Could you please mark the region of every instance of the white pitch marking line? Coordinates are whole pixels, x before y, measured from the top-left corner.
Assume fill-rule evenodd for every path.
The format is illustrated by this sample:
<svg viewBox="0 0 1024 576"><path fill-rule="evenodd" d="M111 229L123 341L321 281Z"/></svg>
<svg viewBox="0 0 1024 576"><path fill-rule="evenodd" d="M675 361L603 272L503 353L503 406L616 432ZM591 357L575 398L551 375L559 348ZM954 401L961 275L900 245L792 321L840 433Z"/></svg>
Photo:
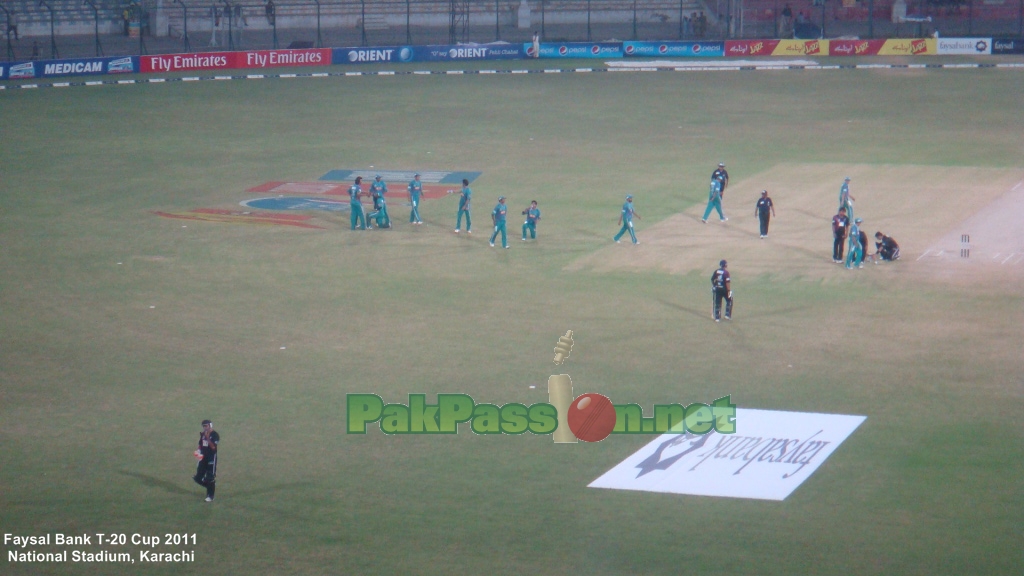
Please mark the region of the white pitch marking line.
<svg viewBox="0 0 1024 576"><path fill-rule="evenodd" d="M1016 191L1023 183L1024 185L1024 180L1023 180L1019 182L1010 190L1012 191Z"/></svg>
<svg viewBox="0 0 1024 576"><path fill-rule="evenodd" d="M926 250L922 255L918 257L916 261L920 261L923 258L929 254L930 250Z"/></svg>
<svg viewBox="0 0 1024 576"><path fill-rule="evenodd" d="M991 259L995 259L999 257L998 256L1002 253L997 253L991 257L993 258Z"/></svg>
<svg viewBox="0 0 1024 576"><path fill-rule="evenodd" d="M1004 264L1014 256L1017 255L1014 253L1010 253L1010 255L1005 258L1001 263L1001 265Z"/></svg>
<svg viewBox="0 0 1024 576"><path fill-rule="evenodd" d="M944 250L940 250L937 255L938 256L942 256L944 254Z"/></svg>
<svg viewBox="0 0 1024 576"><path fill-rule="evenodd" d="M1024 253L1022 253L1013 264L1019 264L1023 259L1024 261Z"/></svg>

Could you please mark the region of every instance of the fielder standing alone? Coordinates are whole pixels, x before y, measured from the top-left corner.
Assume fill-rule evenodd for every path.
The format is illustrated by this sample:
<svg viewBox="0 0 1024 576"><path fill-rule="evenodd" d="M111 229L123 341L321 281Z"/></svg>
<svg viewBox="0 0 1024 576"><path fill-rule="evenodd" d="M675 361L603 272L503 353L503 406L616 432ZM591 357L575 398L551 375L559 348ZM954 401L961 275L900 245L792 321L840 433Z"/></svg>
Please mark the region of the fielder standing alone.
<svg viewBox="0 0 1024 576"><path fill-rule="evenodd" d="M472 192L470 188L468 179L462 179L463 187L459 199L459 205L457 219L457 225L454 231L456 234L460 233L462 219L464 214L466 219L466 228L467 234L471 234L471 218L470 214L471 196Z"/></svg>
<svg viewBox="0 0 1024 576"><path fill-rule="evenodd" d="M416 225L422 225L422 221L418 210L422 192L422 185L419 173L415 173L413 179L409 183L407 188L410 198L411 210L409 223Z"/></svg>
<svg viewBox="0 0 1024 576"><path fill-rule="evenodd" d="M620 212L619 224L622 226L619 232L614 236L613 240L618 244L622 236L628 231L634 245L639 244L635 234L632 220L634 216L639 219L643 219L635 210L633 206L633 195L627 195L626 200Z"/></svg>
<svg viewBox="0 0 1024 576"><path fill-rule="evenodd" d="M196 455L199 460L197 467L196 474L192 479L198 484L206 488L206 502L213 502L215 493L219 434L214 430L211 420L203 420Z"/></svg>
<svg viewBox="0 0 1024 576"><path fill-rule="evenodd" d="M731 320L733 304L733 300L730 274L727 269L727 260L720 260L720 267L713 274L711 278L713 297L713 317L716 322L720 322L721 315L722 301L725 300L726 305L724 319Z"/></svg>

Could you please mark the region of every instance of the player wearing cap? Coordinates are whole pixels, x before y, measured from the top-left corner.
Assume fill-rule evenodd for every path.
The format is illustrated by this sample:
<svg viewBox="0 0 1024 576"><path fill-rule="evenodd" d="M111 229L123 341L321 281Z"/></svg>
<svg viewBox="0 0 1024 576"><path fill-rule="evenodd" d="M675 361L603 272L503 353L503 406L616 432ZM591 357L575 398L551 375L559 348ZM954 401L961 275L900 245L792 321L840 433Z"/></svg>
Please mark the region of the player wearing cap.
<svg viewBox="0 0 1024 576"><path fill-rule="evenodd" d="M500 230L502 238L502 247L508 249L509 247L507 240L506 223L507 209L504 196L500 196L497 204L492 212L492 220L494 227L494 232L490 238L490 246L494 248L494 242Z"/></svg>
<svg viewBox="0 0 1024 576"><path fill-rule="evenodd" d="M860 229L860 224L864 221L860 218L856 218L850 229L848 245L848 251L845 262L845 267L850 270L854 267L863 268L863 251L864 247L862 241Z"/></svg>
<svg viewBox="0 0 1024 576"><path fill-rule="evenodd" d="M711 279L713 298L713 317L716 322L720 322L721 314L722 302L724 299L726 304L724 316L726 320L731 320L733 304L733 298L731 288L731 281L730 274L727 269L727 260L720 260L720 267L713 274Z"/></svg>
<svg viewBox="0 0 1024 576"><path fill-rule="evenodd" d="M522 240L527 241L527 233L529 230L532 239L536 239L536 224L541 218L541 214L536 200L533 200L528 208L521 213L526 216L522 230Z"/></svg>
<svg viewBox="0 0 1024 576"><path fill-rule="evenodd" d="M721 184L721 196L723 198L729 181L729 176L724 163L720 162L717 168L713 172L711 176L712 180L718 180Z"/></svg>
<svg viewBox="0 0 1024 576"><path fill-rule="evenodd" d="M354 184L349 189L350 199L351 229L354 231L359 223L358 229L362 230L367 230L367 223L360 199L361 191L361 177L356 177Z"/></svg>
<svg viewBox="0 0 1024 576"><path fill-rule="evenodd" d="M375 218L378 228L391 228L391 223L386 206L385 194L387 193L387 185L382 179L381 175L377 174L374 181L370 186L370 192L374 205L374 211L369 214L367 218Z"/></svg>
<svg viewBox="0 0 1024 576"><path fill-rule="evenodd" d="M879 231L874 235L876 240L875 244L876 248L876 252L872 257L873 263L877 264L879 260L892 261L899 259L900 255L900 248L897 242L891 237L885 235Z"/></svg>
<svg viewBox="0 0 1024 576"><path fill-rule="evenodd" d="M192 479L198 484L205 487L207 495L205 499L208 503L213 501L215 492L219 439L219 434L214 430L211 420L202 420L202 427L196 452L196 456L199 460L197 467L196 474Z"/></svg>
<svg viewBox="0 0 1024 576"><path fill-rule="evenodd" d="M633 195L626 195L626 201L621 210L619 221L622 227L618 233L613 238L616 243L620 243L620 238L628 231L632 239L634 245L639 244L635 234L632 220L634 216L639 219L643 219L635 210L633 204Z"/></svg>
<svg viewBox="0 0 1024 576"><path fill-rule="evenodd" d="M775 213L772 199L768 195L767 190L763 190L761 196L756 205L755 212L759 219L760 227L760 238L763 239L767 237L770 217L775 216Z"/></svg>
<svg viewBox="0 0 1024 576"><path fill-rule="evenodd" d="M725 222L729 219L724 216L721 205L722 191L722 181L713 177L710 184L708 203L704 214L701 220L704 224L713 209L717 210L721 222Z"/></svg>
<svg viewBox="0 0 1024 576"><path fill-rule="evenodd" d="M832 220L832 229L834 237L833 250L833 259L834 263L839 263L843 262L844 245L847 235L847 230L849 223L849 219L846 212L846 208L842 206Z"/></svg>
<svg viewBox="0 0 1024 576"><path fill-rule="evenodd" d="M466 218L466 229L468 234L471 234L471 220L470 213L471 195L472 193L469 184L468 179L463 179L463 185L459 201L459 206L456 229L454 231L457 235L460 231L463 214Z"/></svg>
<svg viewBox="0 0 1024 576"><path fill-rule="evenodd" d="M409 222L415 225L420 225L423 223L419 214L418 208L422 192L422 186L419 173L415 173L413 179L409 183L407 188L410 198L411 210Z"/></svg>
<svg viewBox="0 0 1024 576"><path fill-rule="evenodd" d="M852 221L854 219L853 202L855 199L849 194L849 183L851 179L848 175L844 180L844 182L841 186L839 193L839 209L846 208L847 217Z"/></svg>

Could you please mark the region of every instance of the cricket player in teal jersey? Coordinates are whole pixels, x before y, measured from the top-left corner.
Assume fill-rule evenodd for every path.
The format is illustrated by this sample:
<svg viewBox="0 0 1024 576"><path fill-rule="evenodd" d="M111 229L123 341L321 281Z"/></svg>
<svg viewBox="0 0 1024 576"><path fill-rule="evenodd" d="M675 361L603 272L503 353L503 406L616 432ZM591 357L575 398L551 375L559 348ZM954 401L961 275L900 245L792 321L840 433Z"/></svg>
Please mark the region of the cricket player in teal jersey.
<svg viewBox="0 0 1024 576"><path fill-rule="evenodd" d="M708 217L713 209L717 210L721 221L724 222L728 220L723 214L721 205L722 191L722 180L717 178L713 178L710 185L708 205L702 218L702 223L706 223Z"/></svg>
<svg viewBox="0 0 1024 576"><path fill-rule="evenodd" d="M854 216L853 203L854 199L849 192L849 183L851 179L848 175L841 186L839 193L839 209L846 208L846 212L847 218L851 221L855 221Z"/></svg>
<svg viewBox="0 0 1024 576"><path fill-rule="evenodd" d="M471 193L468 179L462 179L463 186L459 201L459 207L457 221L457 226L454 231L457 235L460 231L463 214L466 218L466 230L468 234L471 234L471 219L470 215Z"/></svg>
<svg viewBox="0 0 1024 576"><path fill-rule="evenodd" d="M494 232L490 239L490 246L494 248L494 242L500 230L503 248L508 249L509 247L507 240L506 223L507 211L507 207L505 203L505 197L501 196L498 200L498 203L492 212L492 219L494 226Z"/></svg>
<svg viewBox="0 0 1024 576"><path fill-rule="evenodd" d="M422 184L420 180L420 174L416 172L412 181L410 181L407 188L409 193L411 206L410 223L417 225L421 225L423 223L420 217L418 209L422 192Z"/></svg>
<svg viewBox="0 0 1024 576"><path fill-rule="evenodd" d="M632 239L634 245L639 243L635 234L632 220L634 216L639 219L643 219L635 210L633 206L633 199L632 195L626 195L626 201L622 208L620 215L619 222L622 226L619 232L613 238L616 243L620 243L620 238L628 231Z"/></svg>
<svg viewBox="0 0 1024 576"><path fill-rule="evenodd" d="M536 239L536 224L541 218L541 214L536 200L533 200L528 208L522 212L526 217L522 230L522 240L527 241L527 231L529 231L532 239Z"/></svg>
<svg viewBox="0 0 1024 576"><path fill-rule="evenodd" d="M370 186L370 192L374 205L374 211L367 216L370 218L375 218L378 228L391 228L391 223L386 206L386 202L385 195L387 191L387 185L382 179L381 175L377 174L374 181Z"/></svg>
<svg viewBox="0 0 1024 576"><path fill-rule="evenodd" d="M358 222L360 230L367 230L367 222L365 218L361 202L359 196L361 193L361 177L356 177L354 184L349 188L350 200L351 224L351 229L355 231Z"/></svg>
<svg viewBox="0 0 1024 576"><path fill-rule="evenodd" d="M864 247L861 241L860 229L859 225L863 222L861 218L856 218L850 230L849 237L848 251L845 263L845 267L848 269L855 267L863 268L863 255Z"/></svg>

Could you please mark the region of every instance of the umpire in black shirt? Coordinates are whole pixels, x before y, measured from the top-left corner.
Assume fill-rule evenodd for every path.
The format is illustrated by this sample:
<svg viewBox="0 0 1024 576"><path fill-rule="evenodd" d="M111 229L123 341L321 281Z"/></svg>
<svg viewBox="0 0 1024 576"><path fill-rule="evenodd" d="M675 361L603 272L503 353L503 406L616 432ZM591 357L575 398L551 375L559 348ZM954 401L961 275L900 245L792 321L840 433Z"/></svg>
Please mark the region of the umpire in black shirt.
<svg viewBox="0 0 1024 576"><path fill-rule="evenodd" d="M763 190L761 196L756 205L755 214L758 216L760 225L760 238L763 239L768 236L769 221L771 217L775 216L775 213L772 199L768 195L767 190Z"/></svg>

